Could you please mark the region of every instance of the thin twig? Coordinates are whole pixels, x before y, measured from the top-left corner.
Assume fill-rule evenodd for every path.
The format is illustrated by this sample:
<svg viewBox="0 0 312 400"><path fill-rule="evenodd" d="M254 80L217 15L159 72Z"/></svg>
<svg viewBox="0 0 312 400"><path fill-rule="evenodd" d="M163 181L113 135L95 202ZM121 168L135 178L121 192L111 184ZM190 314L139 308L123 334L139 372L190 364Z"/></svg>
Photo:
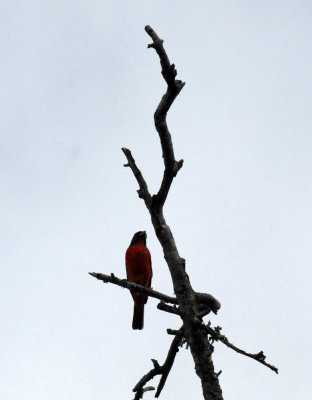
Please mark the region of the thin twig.
<svg viewBox="0 0 312 400"><path fill-rule="evenodd" d="M278 374L278 368L270 364L269 364L265 361L266 357L263 352L264 351L259 351L261 352L255 354L249 353L239 348L233 344L229 342L229 341L226 336L221 334L220 332L222 328L221 327L217 327L213 328L210 326L210 321L206 326L207 331L211 337L213 341L219 341L238 353L253 359L264 365L272 370Z"/></svg>
<svg viewBox="0 0 312 400"><path fill-rule="evenodd" d="M124 164L124 167L130 167L139 185L139 190L137 190L138 196L143 199L145 203L147 208L150 210L152 198L149 192L147 184L140 170L137 166L135 161L132 155L130 150L126 148L122 148L122 150L126 157L128 162L127 164Z"/></svg>

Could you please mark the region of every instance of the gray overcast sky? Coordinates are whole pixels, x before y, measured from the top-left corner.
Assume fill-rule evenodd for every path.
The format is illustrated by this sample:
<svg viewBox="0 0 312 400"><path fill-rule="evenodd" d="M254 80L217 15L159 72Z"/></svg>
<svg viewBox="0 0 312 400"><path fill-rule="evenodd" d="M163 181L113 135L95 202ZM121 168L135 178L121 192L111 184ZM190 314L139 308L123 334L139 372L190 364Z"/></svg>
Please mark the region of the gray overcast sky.
<svg viewBox="0 0 312 400"><path fill-rule="evenodd" d="M219 315L211 317L212 325L220 325L231 341L251 352L264 351L268 361L279 367L279 376L263 366L216 343L214 357L225 400L311 399L311 233L312 229L311 140L312 3L308 1L169 1L1 1L0 18L0 99L1 263L0 398L6 400L39 400L132 399L131 390L140 377L151 368L151 357L163 362L171 339L164 329L179 327L177 318L156 310L156 300L149 299L145 315L145 329L141 332L131 330L132 301L128 292L111 285L105 285L87 275L88 270L125 276L124 253L135 230L147 229L154 270L153 287L168 294L173 294L169 274L143 202L136 196L137 185L130 170L122 167L125 160L120 147L130 147L153 193L158 188L163 170L159 141L153 126L153 113L165 89L156 52L146 48L150 40L143 28L149 23L163 39L170 59L177 66L178 76L186 85L170 112L168 119L177 157L186 161L174 183L164 210L195 290L212 293L223 303ZM181 349L162 395L163 400L201 398L200 382L194 373L190 352Z"/></svg>

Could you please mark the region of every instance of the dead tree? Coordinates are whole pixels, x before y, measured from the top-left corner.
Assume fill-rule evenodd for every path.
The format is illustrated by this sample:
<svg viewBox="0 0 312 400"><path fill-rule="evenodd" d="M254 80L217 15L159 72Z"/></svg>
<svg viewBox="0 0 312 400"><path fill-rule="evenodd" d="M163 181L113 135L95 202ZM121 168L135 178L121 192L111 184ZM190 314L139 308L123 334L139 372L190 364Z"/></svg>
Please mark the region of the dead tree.
<svg viewBox="0 0 312 400"><path fill-rule="evenodd" d="M200 379L204 400L223 400L222 391L220 387L218 378L221 372L216 374L212 360L213 343L218 340L237 352L252 358L270 368L277 373L277 368L267 363L262 351L255 354L248 353L232 344L221 332L221 327L212 328L210 324L204 324L203 317L212 311L216 314L221 305L211 294L197 293L193 289L185 268L185 261L180 255L170 228L165 219L163 212L163 207L173 180L183 165L183 160L176 161L171 135L168 129L166 118L168 111L175 99L183 88L186 83L176 79L177 72L174 64L171 64L163 46L163 42L149 25L144 28L153 41L147 46L154 49L159 56L161 67L161 72L167 85L167 89L160 102L154 114L155 127L159 135L164 163L164 173L158 192L153 195L149 191L148 186L129 149L121 148L127 159L125 166L131 169L139 185L138 196L144 200L146 207L150 214L152 223L157 237L161 245L171 276L176 297L171 297L148 288L118 278L111 274L89 273L93 276L105 282L109 282L129 289L145 293L162 301L157 305L160 310L176 314L182 319L182 327L176 331L168 329L167 333L174 336L165 361L161 366L156 360L152 360L153 368L145 375L139 381L133 389L135 393L134 400L142 398L144 393L155 388L145 385L157 375L161 376L156 392L155 397L159 396L168 376L179 348L185 343L189 346L194 362L196 373Z"/></svg>

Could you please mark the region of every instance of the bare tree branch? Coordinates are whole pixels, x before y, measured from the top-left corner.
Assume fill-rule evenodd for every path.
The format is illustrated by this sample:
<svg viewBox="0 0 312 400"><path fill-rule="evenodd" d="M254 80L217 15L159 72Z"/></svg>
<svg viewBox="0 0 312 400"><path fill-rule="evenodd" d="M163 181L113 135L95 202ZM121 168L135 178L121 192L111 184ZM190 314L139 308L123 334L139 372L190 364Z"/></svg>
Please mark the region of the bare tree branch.
<svg viewBox="0 0 312 400"><path fill-rule="evenodd" d="M121 279L117 277L112 273L111 275L107 275L102 273L90 272L89 274L99 280L101 280L105 283L111 283L129 290L135 291L147 294L148 296L156 298L166 303L178 304L178 301L176 297L172 297L147 287L136 284L125 279ZM211 310L216 314L220 307L220 302L211 295L206 293L196 293L197 300L200 304L200 312L199 317L204 311L204 315L208 314ZM160 305L159 309L163 310ZM174 313L179 314L179 311Z"/></svg>
<svg viewBox="0 0 312 400"><path fill-rule="evenodd" d="M152 199L148 189L148 187L144 178L141 172L137 166L133 157L130 150L126 148L122 148L122 150L126 157L128 162L128 163L123 165L126 167L130 167L139 185L139 190L137 191L139 196L139 197L143 199L145 203L147 208L150 210L151 204Z"/></svg>
<svg viewBox="0 0 312 400"><path fill-rule="evenodd" d="M172 342L165 362L162 367L163 372L156 391L155 397L158 398L164 386L168 376L170 372L175 359L175 357L180 347L184 341L184 330L183 326L182 326L174 338Z"/></svg>
<svg viewBox="0 0 312 400"><path fill-rule="evenodd" d="M161 367L157 361L157 360L152 359L153 364L154 368L150 370L147 374L143 376L133 389L134 392L136 392L134 399L135 400L142 398L145 390L144 386L157 375L161 375L161 377L156 392L155 397L158 398L165 384L175 359L176 354L179 350L179 347L184 343L183 327L181 327L176 333L170 347L164 364Z"/></svg>
<svg viewBox="0 0 312 400"><path fill-rule="evenodd" d="M149 44L147 48L154 48L158 55L159 56L162 69L162 74L168 86L166 92L162 98L155 112L154 116L155 126L160 138L165 168L161 186L156 196L154 196L153 200L155 207L162 208L167 196L173 179L183 164L183 160L177 161L175 159L173 146L170 132L169 132L166 120L167 112L177 96L183 88L185 84L180 80L175 79L177 72L174 64L171 65L163 46L163 40L160 39L156 33L150 26L146 26L145 29L147 33L152 39L153 43Z"/></svg>
<svg viewBox="0 0 312 400"><path fill-rule="evenodd" d="M221 327L217 327L213 328L210 326L210 322L206 325L207 331L213 341L219 341L221 342L238 353L244 355L253 359L266 366L278 374L278 368L270 364L269 364L265 361L266 357L263 352L264 351L259 351L261 352L255 354L249 353L241 349L229 342L229 341L226 336L221 334L220 332L222 328Z"/></svg>
<svg viewBox="0 0 312 400"><path fill-rule="evenodd" d="M92 272L90 275L98 279L103 281L105 283L112 283L121 287L126 288L129 290L135 291L147 294L148 296L156 298L165 302L174 304L178 304L176 297L171 297L160 292L158 292L148 287L143 286L130 282L125 279L121 279L117 278L114 274L108 275L105 274Z"/></svg>

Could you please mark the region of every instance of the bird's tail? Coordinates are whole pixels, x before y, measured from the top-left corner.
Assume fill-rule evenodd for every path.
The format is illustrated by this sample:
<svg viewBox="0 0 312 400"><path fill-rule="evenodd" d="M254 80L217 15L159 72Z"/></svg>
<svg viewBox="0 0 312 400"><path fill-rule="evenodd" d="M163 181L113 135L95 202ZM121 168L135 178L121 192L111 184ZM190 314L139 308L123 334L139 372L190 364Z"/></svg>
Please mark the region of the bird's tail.
<svg viewBox="0 0 312 400"><path fill-rule="evenodd" d="M142 330L144 325L144 304L134 304L133 319L132 323L132 327L135 331L135 329Z"/></svg>

